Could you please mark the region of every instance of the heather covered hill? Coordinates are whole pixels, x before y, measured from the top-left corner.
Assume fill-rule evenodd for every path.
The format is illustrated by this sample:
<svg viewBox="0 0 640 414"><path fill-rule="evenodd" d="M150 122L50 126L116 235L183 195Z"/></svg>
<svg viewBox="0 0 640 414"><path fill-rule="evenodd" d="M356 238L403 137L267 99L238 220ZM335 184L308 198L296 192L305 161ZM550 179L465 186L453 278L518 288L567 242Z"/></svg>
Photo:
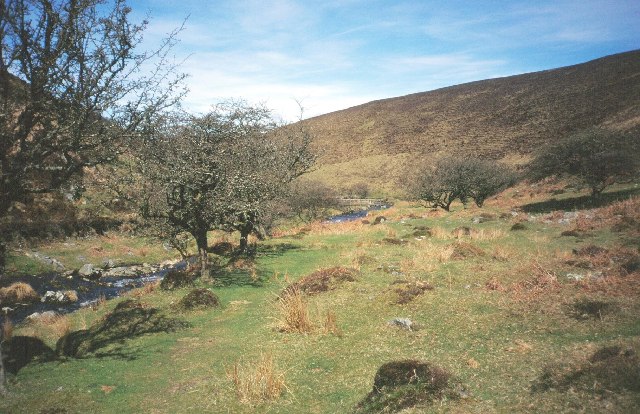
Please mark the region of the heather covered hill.
<svg viewBox="0 0 640 414"><path fill-rule="evenodd" d="M640 131L640 50L608 56L582 64L545 71L469 83L416 94L376 101L310 119L306 121L316 138L316 145L321 153L320 165L313 175L339 187L344 187L359 181L368 182L374 188L391 191L411 160L447 153L475 154L479 157L521 162L536 148L573 132L593 126L599 126L625 131Z"/></svg>

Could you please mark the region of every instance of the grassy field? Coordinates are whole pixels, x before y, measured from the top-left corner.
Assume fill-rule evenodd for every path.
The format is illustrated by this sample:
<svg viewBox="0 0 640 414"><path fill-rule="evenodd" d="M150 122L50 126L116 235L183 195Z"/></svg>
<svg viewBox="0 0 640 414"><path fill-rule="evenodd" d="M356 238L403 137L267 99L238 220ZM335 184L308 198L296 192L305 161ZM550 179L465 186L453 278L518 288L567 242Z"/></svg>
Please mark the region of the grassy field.
<svg viewBox="0 0 640 414"><path fill-rule="evenodd" d="M221 308L184 311L177 304L191 289L164 291L152 285L132 292L122 298L51 321L14 327L13 336L35 336L51 349L64 333L105 325L122 301L136 300L136 315L147 315L155 329L130 330L136 320L123 321L123 331L105 329L96 348L80 357L51 357L49 361L34 360L9 379L9 396L0 400L0 412L15 413L199 413L203 412L348 413L372 390L375 372L382 364L396 360L420 360L435 364L452 374L460 388L459 398L442 398L403 409L403 413L442 412L636 412L640 406L640 263L640 202L636 185L616 189L591 209L565 213L557 208L574 205L582 194L568 190L549 201L548 189L519 188L488 202L483 209L456 207L452 214L403 203L368 218L371 224L379 214L388 219L377 225L363 223L317 224L284 230L260 245L255 261L237 260L218 271L213 282L198 281L196 286L210 289L221 299ZM329 279L327 291L305 293L305 282L331 273L336 266L353 277ZM297 317L283 314L294 306L283 302L282 290L299 280ZM394 317L412 320L412 330L388 324ZM307 318L304 326L291 325L301 314Z"/></svg>

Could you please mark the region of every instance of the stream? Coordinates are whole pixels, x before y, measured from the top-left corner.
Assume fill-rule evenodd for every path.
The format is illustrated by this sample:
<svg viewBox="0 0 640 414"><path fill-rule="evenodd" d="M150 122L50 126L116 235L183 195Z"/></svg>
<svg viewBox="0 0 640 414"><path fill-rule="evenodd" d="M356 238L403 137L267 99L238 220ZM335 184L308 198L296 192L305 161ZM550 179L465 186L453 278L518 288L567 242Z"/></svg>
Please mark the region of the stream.
<svg viewBox="0 0 640 414"><path fill-rule="evenodd" d="M390 208L392 204L383 205L372 207L368 209L358 210L348 212L333 216L327 219L324 223L338 223L343 222L352 221L365 218L369 212L374 211L378 211Z"/></svg>
<svg viewBox="0 0 640 414"><path fill-rule="evenodd" d="M39 302L20 304L2 305L2 312L0 316L0 324L7 317L15 324L22 322L31 314L52 311L61 314L72 312L84 307L91 306L103 298L110 299L121 295L125 292L142 286L147 283L162 279L170 270L186 268L186 260L174 263L155 266L141 267L139 274L132 276L103 276L93 280L77 275L68 275L53 272L32 276L27 276L8 277L0 281L0 286L4 287L17 282L29 283L42 299L48 291L56 292L63 291L75 291L77 295L77 301L66 303L62 303L55 301ZM130 266L130 268L137 268L140 266Z"/></svg>

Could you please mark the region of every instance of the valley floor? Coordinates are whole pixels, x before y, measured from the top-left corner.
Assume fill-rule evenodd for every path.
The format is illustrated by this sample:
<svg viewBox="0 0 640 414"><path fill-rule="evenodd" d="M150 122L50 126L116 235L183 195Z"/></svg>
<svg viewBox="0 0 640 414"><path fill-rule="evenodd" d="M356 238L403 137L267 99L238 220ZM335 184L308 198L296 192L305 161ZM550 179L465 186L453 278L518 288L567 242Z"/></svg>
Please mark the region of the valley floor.
<svg viewBox="0 0 640 414"><path fill-rule="evenodd" d="M197 286L210 289L221 299L221 308L187 311L176 306L191 288L162 291L154 285L132 291L124 297L63 317L54 322L16 326L12 336L37 336L45 346L53 349L62 334L103 324L119 302L134 299L141 309L157 309L162 321L180 321L165 331L135 331L130 335L106 337L82 357L52 357L47 361L34 359L9 379L9 396L0 400L0 413L205 413L348 413L372 390L375 372L382 364L396 360L423 360L439 366L451 373L464 390L458 398L446 398L403 409L405 413L432 412L637 412L640 404L640 205L637 186L615 191L625 200L607 202L593 208L566 212L565 202L581 195L569 192L547 201L546 194L525 195L515 190L489 201L483 209L457 207L451 214L404 203L361 221L332 224L314 224L281 232L259 246L256 259L235 261L216 274L213 282L198 281ZM288 285L318 270L327 272L336 266L351 271L354 280L331 280L328 290L301 296L308 307L310 326L305 333L292 332L278 296ZM283 379L283 387L257 393L265 377L246 383L256 368L266 357L274 384ZM394 318L407 318L411 325L393 323ZM379 224L372 224L379 214L387 218Z"/></svg>

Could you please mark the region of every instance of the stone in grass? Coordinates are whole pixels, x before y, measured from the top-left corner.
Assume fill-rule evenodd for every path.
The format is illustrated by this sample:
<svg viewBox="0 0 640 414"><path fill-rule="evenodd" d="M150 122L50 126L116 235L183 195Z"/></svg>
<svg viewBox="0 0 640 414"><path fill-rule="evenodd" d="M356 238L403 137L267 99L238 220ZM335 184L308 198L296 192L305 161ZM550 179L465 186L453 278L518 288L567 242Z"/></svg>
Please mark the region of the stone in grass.
<svg viewBox="0 0 640 414"><path fill-rule="evenodd" d="M186 296L182 298L178 304L178 307L187 310L191 310L201 308L216 308L220 306L220 302L218 297L214 293L207 289L203 288L197 288L188 293Z"/></svg>
<svg viewBox="0 0 640 414"><path fill-rule="evenodd" d="M439 400L447 399L452 400L467 397L467 391L455 381L450 373L444 369L432 363L416 360L400 360L386 363L379 368L374 378L373 390L356 406L355 413L394 413L417 405L425 406Z"/></svg>
<svg viewBox="0 0 640 414"><path fill-rule="evenodd" d="M396 327L410 331L416 331L420 329L420 325L419 325L408 318L403 318L397 317L388 321L387 324L390 326Z"/></svg>

